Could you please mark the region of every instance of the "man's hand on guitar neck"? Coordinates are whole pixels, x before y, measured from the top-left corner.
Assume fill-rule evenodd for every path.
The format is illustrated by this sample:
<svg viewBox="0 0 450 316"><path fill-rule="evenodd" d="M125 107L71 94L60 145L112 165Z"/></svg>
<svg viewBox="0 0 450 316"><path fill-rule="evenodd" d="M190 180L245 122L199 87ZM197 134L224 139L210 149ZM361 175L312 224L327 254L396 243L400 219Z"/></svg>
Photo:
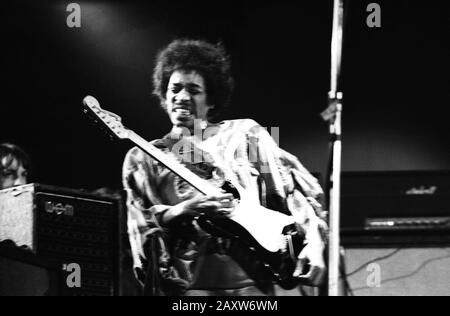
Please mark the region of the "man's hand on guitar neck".
<svg viewBox="0 0 450 316"><path fill-rule="evenodd" d="M181 216L189 216L193 218L203 215L207 215L212 217L219 216L230 216L235 207L234 198L232 194L224 194L219 196L210 196L198 195L188 200L182 202L172 207L165 212L163 216L163 224L167 225L168 224L175 219Z"/></svg>

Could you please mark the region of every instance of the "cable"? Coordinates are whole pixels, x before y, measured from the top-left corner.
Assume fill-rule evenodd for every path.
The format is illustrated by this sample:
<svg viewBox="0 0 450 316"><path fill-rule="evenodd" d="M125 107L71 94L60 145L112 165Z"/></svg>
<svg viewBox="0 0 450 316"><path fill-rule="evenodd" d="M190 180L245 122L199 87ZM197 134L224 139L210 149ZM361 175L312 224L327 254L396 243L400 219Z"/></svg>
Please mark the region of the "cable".
<svg viewBox="0 0 450 316"><path fill-rule="evenodd" d="M368 265L375 262L387 259L391 257L404 248L399 248L389 254L384 256L378 257L367 262L363 264L359 267L346 275L344 276L347 278L357 273L362 270Z"/></svg>
<svg viewBox="0 0 450 316"><path fill-rule="evenodd" d="M433 262L445 259L450 258L450 255L445 255L447 256L443 256L426 260L417 268L413 271L407 274L397 277L390 278L385 280L383 280L383 284L403 279L414 276L415 275L421 271L424 267ZM369 287L361 287L353 289L356 291L371 288Z"/></svg>
<svg viewBox="0 0 450 316"><path fill-rule="evenodd" d="M354 293L349 283L347 276L345 272L346 272L345 261L344 263L343 257L341 257L341 261L340 268L341 278L344 284L344 291L347 297L348 296L354 296Z"/></svg>

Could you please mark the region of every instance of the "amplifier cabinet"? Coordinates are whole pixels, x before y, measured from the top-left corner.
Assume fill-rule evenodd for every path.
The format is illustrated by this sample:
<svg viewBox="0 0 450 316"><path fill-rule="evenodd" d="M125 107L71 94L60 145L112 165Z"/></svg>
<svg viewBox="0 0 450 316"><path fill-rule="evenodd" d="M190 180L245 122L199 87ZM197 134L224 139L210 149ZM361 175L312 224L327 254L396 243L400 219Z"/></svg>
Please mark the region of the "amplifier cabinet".
<svg viewBox="0 0 450 316"><path fill-rule="evenodd" d="M114 195L97 195L78 190L48 186L39 184L31 184L0 191L0 240L10 239L20 246L28 246L37 256L59 265L66 273L68 279L62 280L62 295L90 296L117 295L120 288L119 284L120 260L120 227L122 208L122 198ZM78 276L81 282L76 282Z"/></svg>
<svg viewBox="0 0 450 316"><path fill-rule="evenodd" d="M341 226L343 231L385 230L409 232L413 230L420 231L445 230L450 231L450 171L393 171L391 172L346 172L342 173Z"/></svg>

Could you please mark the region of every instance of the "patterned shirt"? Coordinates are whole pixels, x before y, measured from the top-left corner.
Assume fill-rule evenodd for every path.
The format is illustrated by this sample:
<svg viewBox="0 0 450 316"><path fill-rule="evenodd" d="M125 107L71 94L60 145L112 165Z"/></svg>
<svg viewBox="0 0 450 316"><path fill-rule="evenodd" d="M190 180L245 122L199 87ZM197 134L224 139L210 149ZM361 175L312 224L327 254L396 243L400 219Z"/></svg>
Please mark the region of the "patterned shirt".
<svg viewBox="0 0 450 316"><path fill-rule="evenodd" d="M176 225L166 227L162 224L161 215L171 207L195 196L198 192L178 176L136 147L129 151L125 159L123 169L123 183L127 193L128 221L128 230L136 274L141 281L156 280L149 273L161 273L157 266L158 254L154 253L155 249L146 250L146 241L157 232L163 232L168 243L161 246L162 240L152 244L148 247L162 246L172 265L171 273L178 281L182 282L185 289L201 289L236 288L254 284L254 280L231 257L220 251L223 240L212 236L201 229L192 218L177 221ZM307 232L319 229L320 221L312 205L319 205L313 202L324 193L318 182L302 165L297 158L281 149L267 131L251 119L224 121L203 132L208 134L198 139L194 136L171 133L161 139L153 141L152 144L176 159L197 175L218 186L225 177L232 177L250 194L256 196L263 206L291 215ZM153 264L154 269L148 269L148 264Z"/></svg>

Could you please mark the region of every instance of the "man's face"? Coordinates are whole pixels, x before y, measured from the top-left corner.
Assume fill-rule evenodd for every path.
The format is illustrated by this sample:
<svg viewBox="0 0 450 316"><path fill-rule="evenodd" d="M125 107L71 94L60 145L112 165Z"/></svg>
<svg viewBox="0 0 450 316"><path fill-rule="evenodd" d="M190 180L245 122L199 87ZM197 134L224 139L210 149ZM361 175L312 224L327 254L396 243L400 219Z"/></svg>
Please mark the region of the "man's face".
<svg viewBox="0 0 450 316"><path fill-rule="evenodd" d="M207 93L204 78L198 73L194 71L185 71L181 70L173 72L169 81L166 96L166 105L168 114L173 125L179 127L193 128L194 120L197 119L206 120L208 111L210 106L207 102Z"/></svg>
<svg viewBox="0 0 450 316"><path fill-rule="evenodd" d="M18 160L13 158L9 163L10 157L4 157L0 163L0 190L5 189L16 186L27 184L28 171L27 171ZM5 168L2 166L6 166Z"/></svg>

